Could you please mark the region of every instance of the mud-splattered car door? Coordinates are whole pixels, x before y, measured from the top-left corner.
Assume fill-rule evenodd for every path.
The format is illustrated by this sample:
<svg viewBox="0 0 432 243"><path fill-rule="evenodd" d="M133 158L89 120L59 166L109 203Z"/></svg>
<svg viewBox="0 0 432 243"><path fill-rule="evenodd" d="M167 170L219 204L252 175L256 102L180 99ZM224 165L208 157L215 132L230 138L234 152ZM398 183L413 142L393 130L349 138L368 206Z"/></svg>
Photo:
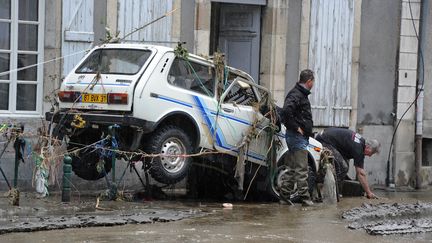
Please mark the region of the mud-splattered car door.
<svg viewBox="0 0 432 243"><path fill-rule="evenodd" d="M224 149L231 150L237 154L241 146L247 146L245 155L247 160L262 164L266 161L266 154L268 147L268 140L265 131L260 130L269 122L258 110L258 105L259 99L251 83L246 79L232 73L230 73L227 79L225 91L220 98L219 113L217 116L217 124L222 129Z"/></svg>

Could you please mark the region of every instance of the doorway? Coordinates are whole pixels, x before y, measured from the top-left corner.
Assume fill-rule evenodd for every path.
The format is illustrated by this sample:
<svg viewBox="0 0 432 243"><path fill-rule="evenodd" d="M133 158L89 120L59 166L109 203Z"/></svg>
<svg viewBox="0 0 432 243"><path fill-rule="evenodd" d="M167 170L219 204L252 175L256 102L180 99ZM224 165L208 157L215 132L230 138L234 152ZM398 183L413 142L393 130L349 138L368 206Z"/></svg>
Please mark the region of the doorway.
<svg viewBox="0 0 432 243"><path fill-rule="evenodd" d="M261 6L255 5L229 4L217 3L212 3L212 10L211 36L210 51L212 53L219 51L225 53L225 58L228 65L244 71L248 73L254 78L255 82L259 83L260 44L261 32Z"/></svg>

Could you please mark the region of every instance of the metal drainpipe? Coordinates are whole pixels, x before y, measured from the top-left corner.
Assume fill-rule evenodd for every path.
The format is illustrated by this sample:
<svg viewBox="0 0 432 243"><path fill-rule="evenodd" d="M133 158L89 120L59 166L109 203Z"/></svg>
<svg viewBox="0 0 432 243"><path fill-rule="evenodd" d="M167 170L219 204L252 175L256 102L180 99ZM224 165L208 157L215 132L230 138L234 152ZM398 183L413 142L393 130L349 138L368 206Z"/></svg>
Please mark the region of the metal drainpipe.
<svg viewBox="0 0 432 243"><path fill-rule="evenodd" d="M420 190L421 184L420 172L422 163L422 146L423 124L423 115L424 93L424 64L422 50L424 46L425 41L424 40L425 36L421 33L426 33L427 27L427 19L429 15L428 12L429 7L428 5L428 1L421 1L420 24L421 31L418 40L419 49L418 51L419 55L418 62L418 69L417 90L418 96L416 106L416 124L415 147L415 188Z"/></svg>
<svg viewBox="0 0 432 243"><path fill-rule="evenodd" d="M417 100L416 109L416 121L415 150L415 187L416 189L420 189L420 183L421 185L420 176L420 172L422 161L422 145L423 117L423 109L424 91L423 91L421 83L419 81L418 86L418 92L420 92Z"/></svg>

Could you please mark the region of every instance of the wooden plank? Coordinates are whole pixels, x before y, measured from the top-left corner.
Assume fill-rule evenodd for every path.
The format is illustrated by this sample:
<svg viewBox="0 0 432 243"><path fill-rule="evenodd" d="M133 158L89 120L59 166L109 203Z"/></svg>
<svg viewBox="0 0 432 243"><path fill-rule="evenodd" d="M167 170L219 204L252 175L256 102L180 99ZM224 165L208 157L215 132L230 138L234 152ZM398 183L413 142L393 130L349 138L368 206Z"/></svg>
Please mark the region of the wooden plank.
<svg viewBox="0 0 432 243"><path fill-rule="evenodd" d="M334 112L334 125L337 126L341 126L340 110L338 110L334 109L334 108L339 106L341 105L340 101L343 95L343 90L345 90L345 79L344 81L345 76L344 74L346 67L346 47L344 43L345 33L345 24L346 20L343 12L340 16L340 33L338 37L338 41L341 45L340 59L341 63L339 75L339 81L338 79L339 87L336 93L341 95L337 96L335 100L333 105ZM346 9L345 6L345 1L342 1L341 4L342 9Z"/></svg>
<svg viewBox="0 0 432 243"><path fill-rule="evenodd" d="M68 30L70 29L79 12L80 8L81 10L82 5L84 2L84 0L78 0L80 1L75 1L73 5L74 7L72 12L69 11L73 9L69 9L68 14L68 20L69 20L67 25L66 28Z"/></svg>
<svg viewBox="0 0 432 243"><path fill-rule="evenodd" d="M89 32L69 31L67 29L64 33L64 40L67 41L86 42L93 42L94 40L94 34L93 32Z"/></svg>
<svg viewBox="0 0 432 243"><path fill-rule="evenodd" d="M211 0L214 2L232 3L237 4L243 4L260 5L265 5L267 4L267 0Z"/></svg>
<svg viewBox="0 0 432 243"><path fill-rule="evenodd" d="M322 68L321 72L322 78L329 83L322 88L324 92L326 97L330 98L334 95L332 91L334 90L333 83L329 76L330 69L329 68L330 54L328 50L329 35L330 29L326 26L330 26L329 19L329 12L331 4L328 2L325 3L321 0L320 0L323 7L323 25L321 26L322 30L322 40L321 47L323 51L321 58L321 62ZM327 107L325 111L323 118L322 116L322 122L327 125L332 114L329 104L329 100L327 100ZM327 87L332 87L332 89L328 89ZM334 0L329 0L332 1Z"/></svg>
<svg viewBox="0 0 432 243"><path fill-rule="evenodd" d="M125 28L125 20L124 18L120 18L120 13L125 11L125 4L121 4L122 0L118 0L117 3L117 31L120 31L119 36L119 37L123 37L124 36L124 32L123 31Z"/></svg>
<svg viewBox="0 0 432 243"><path fill-rule="evenodd" d="M339 101L341 97L337 94L344 95L340 92L345 89L344 88L343 75L342 75L344 67L344 58L345 50L343 40L344 33L343 32L343 25L345 20L343 12L344 8L345 9L344 5L344 1L339 1L339 8L343 10L339 11L338 20L339 20L337 24L338 34L335 38L336 41L339 45L338 53L337 57L339 61L338 62L337 70L338 72L338 80L336 81L338 85L335 94L333 102L332 101L333 107L333 125L336 126L340 126L340 117L339 110L334 109L334 107L339 105Z"/></svg>
<svg viewBox="0 0 432 243"><path fill-rule="evenodd" d="M328 81L330 85L329 85L332 89L325 88L326 97L327 96L331 98L333 94L334 88L334 83L330 76L332 69L330 63L332 59L332 54L329 49L330 42L331 37L330 33L333 28L327 28L328 26L332 26L331 19L332 10L334 5L334 0L330 0L330 2L322 3L325 7L323 19L325 20L323 27L323 40L322 47L324 51L324 55L320 58L324 69L323 74L324 80ZM326 110L325 119L326 124L330 123L330 119L333 113L329 106L328 106Z"/></svg>
<svg viewBox="0 0 432 243"><path fill-rule="evenodd" d="M337 32L335 36L335 45L337 45L337 56L335 60L336 64L335 68L337 73L337 80L335 80L335 84L337 84L334 97L332 102L333 106L333 126L340 126L340 117L339 110L335 110L334 107L339 105L339 101L343 92L344 88L344 78L342 74L344 68L344 64L343 60L345 52L343 41L343 29L342 24L343 26L345 20L344 15L344 0L339 0L338 5L337 12L335 17L337 20L335 25Z"/></svg>
<svg viewBox="0 0 432 243"><path fill-rule="evenodd" d="M144 24L140 21L142 20L142 15L139 13L143 13L148 14L148 9L141 9L142 5L146 3L153 2L151 1L144 1L144 3L141 2L143 1L137 0L133 0L132 3L131 11L128 13L132 13L131 17L132 17L129 31L133 31L141 27ZM130 39L133 40L139 41L141 38L141 34L143 30L141 30L136 32L130 36Z"/></svg>
<svg viewBox="0 0 432 243"><path fill-rule="evenodd" d="M62 56L66 56L63 60L63 75L66 75L81 59L86 53L82 51L89 49L94 39L93 30L93 10L94 0L71 0L69 1L63 1L62 18L62 24L63 22L62 30L64 34L62 37Z"/></svg>
<svg viewBox="0 0 432 243"><path fill-rule="evenodd" d="M351 50L348 54L349 67L352 67L353 63L352 58L353 41L354 35L354 20L355 12L354 5L355 7L354 1L349 1L349 14L350 18L349 25L349 30L350 30L348 34L349 40L348 39L349 49ZM347 88L350 92L351 93L347 93L345 104L346 105L351 105L351 94L352 74L352 69L350 68L347 72ZM349 127L350 123L350 117L351 110L347 111L344 111L344 125Z"/></svg>
<svg viewBox="0 0 432 243"><path fill-rule="evenodd" d="M309 65L310 68L315 71L316 79L314 91L311 96L311 103L316 106L323 106L322 102L319 98L319 94L321 94L323 84L320 78L320 66L319 59L321 51L319 44L320 37L322 34L320 31L320 27L318 22L322 15L322 12L320 6L320 1L314 0L311 7L310 32L310 38ZM322 110L312 109L313 118L316 122L320 123L322 114Z"/></svg>
<svg viewBox="0 0 432 243"><path fill-rule="evenodd" d="M119 0L118 18L120 35L122 37L160 17L171 10L173 5L172 0L145 1L137 0ZM151 41L151 42L158 41L171 41L172 16L168 16L142 29L127 37L126 40L134 42Z"/></svg>
<svg viewBox="0 0 432 243"><path fill-rule="evenodd" d="M309 67L313 70L316 65L315 63L315 59L311 58L316 55L317 47L316 43L317 37L316 31L311 31L309 36L310 40L310 45L308 57L309 61ZM318 8L311 8L310 21L310 29L314 29L315 30L317 29L316 24L317 14ZM319 110L318 110L312 106L312 113L313 119L316 119L319 115ZM311 96L311 103L317 104L316 107L318 107L319 102L314 102L315 99L319 101L319 97L315 98L317 96L313 93ZM316 80L319 82L315 82L315 90L319 90L319 86L320 86L319 80Z"/></svg>

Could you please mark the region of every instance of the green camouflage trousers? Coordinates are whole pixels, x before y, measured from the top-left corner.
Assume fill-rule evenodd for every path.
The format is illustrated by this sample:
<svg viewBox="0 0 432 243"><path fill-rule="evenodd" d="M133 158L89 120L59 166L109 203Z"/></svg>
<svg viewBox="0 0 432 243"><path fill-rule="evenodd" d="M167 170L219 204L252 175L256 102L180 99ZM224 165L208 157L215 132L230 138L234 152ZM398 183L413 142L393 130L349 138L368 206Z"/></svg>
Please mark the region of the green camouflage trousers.
<svg viewBox="0 0 432 243"><path fill-rule="evenodd" d="M280 186L280 193L282 198L289 199L290 195L294 193L294 187L297 182L297 189L300 197L305 200L310 199L308 187L308 154L307 150L298 150L284 157L284 163L288 169L285 180L283 180Z"/></svg>

